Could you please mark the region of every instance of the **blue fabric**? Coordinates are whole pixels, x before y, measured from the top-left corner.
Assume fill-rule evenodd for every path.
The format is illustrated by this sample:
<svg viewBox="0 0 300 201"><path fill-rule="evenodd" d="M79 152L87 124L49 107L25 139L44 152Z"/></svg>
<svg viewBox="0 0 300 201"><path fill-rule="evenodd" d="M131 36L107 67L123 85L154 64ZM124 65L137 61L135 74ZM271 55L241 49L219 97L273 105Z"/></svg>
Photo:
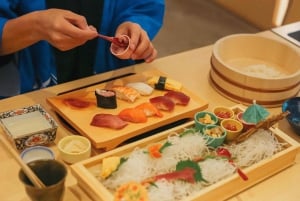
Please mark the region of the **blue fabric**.
<svg viewBox="0 0 300 201"><path fill-rule="evenodd" d="M109 35L114 35L116 29L120 23L127 21L135 22L145 29L151 39L153 39L161 27L162 25L164 13L164 0L104 0L103 14L99 32ZM21 77L21 93L27 92L35 89L52 85L56 83L56 72L53 57L50 46L47 42L41 40L40 42L18 52L18 66ZM45 9L45 1L41 0L0 0L0 38L2 39L3 28L7 20L35 10L40 10ZM99 73L108 71L134 64L134 61L130 60L122 60L118 59L111 54L109 50L110 43L100 39L98 41L97 54L94 69L95 73Z"/></svg>

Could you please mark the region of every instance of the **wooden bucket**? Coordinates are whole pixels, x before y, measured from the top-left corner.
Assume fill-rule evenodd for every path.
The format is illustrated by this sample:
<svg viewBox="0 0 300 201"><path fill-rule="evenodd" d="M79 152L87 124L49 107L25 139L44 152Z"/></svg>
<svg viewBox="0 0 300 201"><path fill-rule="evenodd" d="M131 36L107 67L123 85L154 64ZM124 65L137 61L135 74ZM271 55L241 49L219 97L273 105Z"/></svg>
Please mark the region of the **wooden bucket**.
<svg viewBox="0 0 300 201"><path fill-rule="evenodd" d="M210 80L213 87L220 93L226 97L236 102L246 104L252 104L254 99L259 104L269 107L276 107L282 104L284 100L297 95L300 89L300 51L288 44L283 43L276 40L253 34L235 34L220 39L214 44L211 60Z"/></svg>

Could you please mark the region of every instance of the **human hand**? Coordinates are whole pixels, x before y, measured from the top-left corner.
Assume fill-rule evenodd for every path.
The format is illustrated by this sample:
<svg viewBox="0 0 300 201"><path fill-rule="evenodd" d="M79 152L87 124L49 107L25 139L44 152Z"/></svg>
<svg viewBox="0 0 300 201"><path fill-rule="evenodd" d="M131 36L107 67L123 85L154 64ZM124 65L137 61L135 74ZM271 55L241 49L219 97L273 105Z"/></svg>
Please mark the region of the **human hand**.
<svg viewBox="0 0 300 201"><path fill-rule="evenodd" d="M98 33L94 27L88 25L86 19L82 16L67 10L57 9L50 9L42 11L36 11L40 13L38 21L39 29L38 33L41 40L47 40L50 44L54 46L60 50L65 51L81 45L92 39L96 37Z"/></svg>
<svg viewBox="0 0 300 201"><path fill-rule="evenodd" d="M154 47L147 34L138 24L130 22L123 22L117 29L114 37L118 37L122 35L128 35L130 38L130 45L129 49L130 53L129 54L128 59L130 58L134 60L139 60L143 59L144 61L148 63L153 61L157 56L157 51Z"/></svg>

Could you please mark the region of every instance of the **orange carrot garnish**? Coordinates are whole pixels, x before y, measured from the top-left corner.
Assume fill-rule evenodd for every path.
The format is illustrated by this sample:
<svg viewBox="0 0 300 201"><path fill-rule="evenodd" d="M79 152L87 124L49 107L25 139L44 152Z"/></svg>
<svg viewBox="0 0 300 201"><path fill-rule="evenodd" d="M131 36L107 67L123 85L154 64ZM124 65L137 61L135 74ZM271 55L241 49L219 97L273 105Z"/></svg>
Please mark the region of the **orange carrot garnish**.
<svg viewBox="0 0 300 201"><path fill-rule="evenodd" d="M160 158L162 156L160 150L160 149L162 146L162 144L154 144L148 147L148 151L151 157L156 158Z"/></svg>

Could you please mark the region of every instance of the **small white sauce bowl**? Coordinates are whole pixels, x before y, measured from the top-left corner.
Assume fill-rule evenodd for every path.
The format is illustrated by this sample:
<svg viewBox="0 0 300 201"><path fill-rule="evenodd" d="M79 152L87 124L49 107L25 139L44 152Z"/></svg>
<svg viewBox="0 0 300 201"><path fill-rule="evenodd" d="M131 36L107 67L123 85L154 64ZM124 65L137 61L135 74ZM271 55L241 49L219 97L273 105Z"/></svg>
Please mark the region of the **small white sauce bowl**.
<svg viewBox="0 0 300 201"><path fill-rule="evenodd" d="M129 51L130 43L131 43L130 38L129 36L125 35L121 35L120 38L123 41L128 43L129 44L125 47L120 47L117 45L113 43L111 43L110 49L111 53L121 59L129 59L132 53L132 51Z"/></svg>
<svg viewBox="0 0 300 201"><path fill-rule="evenodd" d="M58 144L58 148L61 158L67 163L72 164L88 158L90 157L91 153L91 144L88 138L81 136L74 135L70 136L67 136L61 139Z"/></svg>
<svg viewBox="0 0 300 201"><path fill-rule="evenodd" d="M51 159L55 159L55 155L51 148L49 148L45 146L35 146L24 149L21 153L20 156L25 163L28 163L37 160Z"/></svg>

